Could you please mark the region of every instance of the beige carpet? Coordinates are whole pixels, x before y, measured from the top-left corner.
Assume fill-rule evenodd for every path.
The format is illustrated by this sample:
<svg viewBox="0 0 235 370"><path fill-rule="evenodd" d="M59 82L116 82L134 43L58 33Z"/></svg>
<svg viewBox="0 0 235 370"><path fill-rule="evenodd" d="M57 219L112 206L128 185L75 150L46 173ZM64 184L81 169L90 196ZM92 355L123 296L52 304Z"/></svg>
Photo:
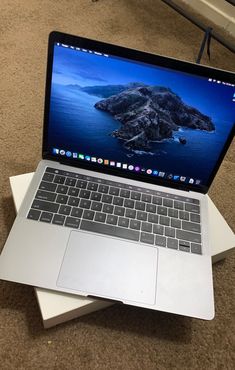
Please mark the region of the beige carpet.
<svg viewBox="0 0 235 370"><path fill-rule="evenodd" d="M124 306L114 306L48 330L43 329L39 311L32 287L0 282L0 368L5 370L24 369L103 369L235 369L234 346L235 253L214 267L216 318L209 322ZM0 5L0 130L1 171L0 184L1 200L0 229L0 248L2 247L15 217L8 179L10 176L33 171L40 158L47 43L48 33L52 30L57 30L175 57L191 61L195 61L203 35L196 27L159 0L100 0L96 2L89 0L1 0ZM216 177L210 193L212 198L230 225L235 228L234 207L234 144ZM235 56L213 40L211 62L205 56L202 63L225 69L235 70Z"/></svg>

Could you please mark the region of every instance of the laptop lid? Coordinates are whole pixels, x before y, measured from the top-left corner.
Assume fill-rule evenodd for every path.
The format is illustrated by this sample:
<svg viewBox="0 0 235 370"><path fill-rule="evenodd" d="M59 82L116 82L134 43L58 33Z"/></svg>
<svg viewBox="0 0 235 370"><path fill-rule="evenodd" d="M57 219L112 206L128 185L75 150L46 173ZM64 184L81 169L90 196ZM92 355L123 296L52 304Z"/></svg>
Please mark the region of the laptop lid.
<svg viewBox="0 0 235 370"><path fill-rule="evenodd" d="M43 158L57 161L74 166L166 186L206 193L234 136L235 110L235 73L224 71L100 42L52 31L49 37L43 142Z"/></svg>

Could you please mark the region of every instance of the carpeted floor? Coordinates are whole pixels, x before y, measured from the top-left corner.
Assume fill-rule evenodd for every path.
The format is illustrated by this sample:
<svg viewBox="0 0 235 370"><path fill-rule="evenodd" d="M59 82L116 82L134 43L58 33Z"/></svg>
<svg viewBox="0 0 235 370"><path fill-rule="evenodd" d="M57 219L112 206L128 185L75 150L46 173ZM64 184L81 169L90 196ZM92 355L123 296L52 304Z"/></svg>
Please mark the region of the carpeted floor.
<svg viewBox="0 0 235 370"><path fill-rule="evenodd" d="M212 322L202 321L164 313L117 305L47 330L43 329L39 311L32 288L0 281L0 368L4 370L25 369L145 369L234 369L235 364L234 349L234 311L235 252L230 257L214 266L214 277L216 316ZM187 60L195 61L203 35L200 30L159 0L100 0L95 2L90 0L1 0L0 5L0 81L0 134L1 172L0 182L1 200L0 227L0 248L2 248L15 216L8 180L9 176L33 171L40 158L47 43L48 34L53 29ZM235 227L233 182L235 169L233 145L230 149L217 175L210 192L211 197L232 228ZM222 69L235 70L235 56L213 40L211 62L204 56L202 62Z"/></svg>

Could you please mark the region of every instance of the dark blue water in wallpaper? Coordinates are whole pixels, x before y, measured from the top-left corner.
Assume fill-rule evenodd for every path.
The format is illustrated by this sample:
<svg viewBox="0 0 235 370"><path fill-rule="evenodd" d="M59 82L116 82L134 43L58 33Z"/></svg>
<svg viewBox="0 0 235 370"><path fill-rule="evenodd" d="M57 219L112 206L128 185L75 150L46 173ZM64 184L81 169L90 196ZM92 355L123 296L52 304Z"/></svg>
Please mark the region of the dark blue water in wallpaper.
<svg viewBox="0 0 235 370"><path fill-rule="evenodd" d="M235 104L233 100L234 88L209 81L205 78L198 78L185 74L129 62L119 59L104 57L55 46L52 84L49 132L49 147L62 149L120 162L158 170L177 175L200 179L202 183L206 182L235 120ZM157 133L154 124L157 120L162 122L162 133ZM131 126L122 131L123 123L128 121L127 114L131 116ZM169 127L171 134L165 132L165 121L169 118L171 122ZM192 129L188 120L192 116L197 127ZM178 122L186 119L186 125L182 126ZM184 110L180 117L174 111ZM133 121L136 126L137 131L133 130ZM140 126L142 134L138 136ZM185 143L179 143L182 137ZM179 125L176 131L174 124ZM106 102L101 106L102 101Z"/></svg>

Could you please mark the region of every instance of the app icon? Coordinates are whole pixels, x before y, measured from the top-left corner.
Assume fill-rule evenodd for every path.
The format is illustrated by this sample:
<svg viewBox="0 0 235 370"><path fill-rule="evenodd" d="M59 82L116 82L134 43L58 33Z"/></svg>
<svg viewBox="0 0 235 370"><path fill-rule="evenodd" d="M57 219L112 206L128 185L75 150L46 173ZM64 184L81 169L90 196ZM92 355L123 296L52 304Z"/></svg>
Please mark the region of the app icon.
<svg viewBox="0 0 235 370"><path fill-rule="evenodd" d="M186 177L182 176L180 176L180 181L183 182L186 180Z"/></svg>
<svg viewBox="0 0 235 370"><path fill-rule="evenodd" d="M167 177L168 179L172 179L173 178L173 174L168 174Z"/></svg>
<svg viewBox="0 0 235 370"><path fill-rule="evenodd" d="M153 173L153 175L157 176L158 175L158 171L156 170L154 170Z"/></svg>
<svg viewBox="0 0 235 370"><path fill-rule="evenodd" d="M104 162L105 165L108 165L109 164L109 160L105 159Z"/></svg>
<svg viewBox="0 0 235 370"><path fill-rule="evenodd" d="M103 159L102 158L98 158L97 162L100 164L104 163L103 162Z"/></svg>
<svg viewBox="0 0 235 370"><path fill-rule="evenodd" d="M135 169L136 172L139 172L140 171L140 167L138 166L136 166Z"/></svg>
<svg viewBox="0 0 235 370"><path fill-rule="evenodd" d="M116 165L116 167L120 168L121 167L121 163L119 162L117 162Z"/></svg>
<svg viewBox="0 0 235 370"><path fill-rule="evenodd" d="M180 177L179 175L174 175L173 178L174 180L178 181Z"/></svg>
<svg viewBox="0 0 235 370"><path fill-rule="evenodd" d="M189 181L190 184L193 184L194 183L194 179L192 178L190 178Z"/></svg>
<svg viewBox="0 0 235 370"><path fill-rule="evenodd" d="M148 174L152 174L152 170L151 169L147 169L146 172Z"/></svg>
<svg viewBox="0 0 235 370"><path fill-rule="evenodd" d="M53 148L53 154L59 154L59 149L55 148Z"/></svg>
<svg viewBox="0 0 235 370"><path fill-rule="evenodd" d="M66 151L66 155L67 157L71 157L72 155L73 154L69 151Z"/></svg>
<svg viewBox="0 0 235 370"><path fill-rule="evenodd" d="M110 161L110 166L115 166L115 162L114 161Z"/></svg>
<svg viewBox="0 0 235 370"><path fill-rule="evenodd" d="M123 164L122 167L123 169L127 169L128 165L127 164Z"/></svg>
<svg viewBox="0 0 235 370"><path fill-rule="evenodd" d="M65 155L65 151L64 150L60 150L60 153L61 155Z"/></svg>
<svg viewBox="0 0 235 370"><path fill-rule="evenodd" d="M129 170L133 170L134 168L134 166L133 165L129 165L128 168Z"/></svg>
<svg viewBox="0 0 235 370"><path fill-rule="evenodd" d="M91 159L92 158L88 155L86 155L85 158L86 161L90 161Z"/></svg>
<svg viewBox="0 0 235 370"><path fill-rule="evenodd" d="M91 161L94 162L96 162L96 157L91 157Z"/></svg>
<svg viewBox="0 0 235 370"><path fill-rule="evenodd" d="M73 153L73 158L77 158L78 156L78 154L74 152Z"/></svg>
<svg viewBox="0 0 235 370"><path fill-rule="evenodd" d="M159 177L164 177L165 176L165 172L161 172L160 170L159 175Z"/></svg>
<svg viewBox="0 0 235 370"><path fill-rule="evenodd" d="M201 180L198 179L197 178L195 182L197 186L198 185L201 183Z"/></svg>
<svg viewBox="0 0 235 370"><path fill-rule="evenodd" d="M79 154L78 157L78 158L83 160L84 159L84 155L83 154Z"/></svg>

